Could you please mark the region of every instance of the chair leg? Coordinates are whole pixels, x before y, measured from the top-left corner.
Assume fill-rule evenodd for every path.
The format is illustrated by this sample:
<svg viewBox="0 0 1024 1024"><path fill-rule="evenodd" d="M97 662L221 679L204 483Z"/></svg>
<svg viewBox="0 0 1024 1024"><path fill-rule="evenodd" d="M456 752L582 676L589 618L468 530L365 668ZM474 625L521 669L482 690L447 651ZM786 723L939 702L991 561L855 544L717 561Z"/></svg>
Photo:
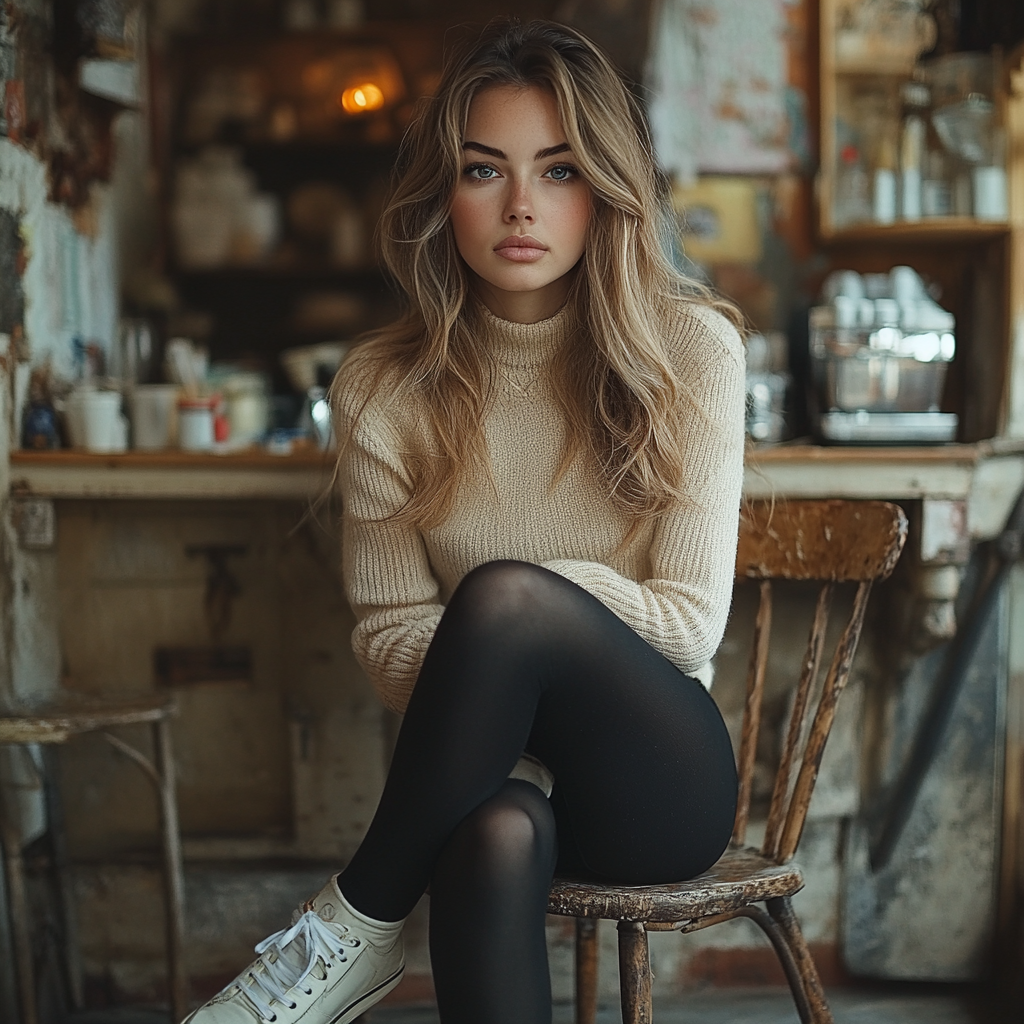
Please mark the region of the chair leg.
<svg viewBox="0 0 1024 1024"><path fill-rule="evenodd" d="M808 1024L834 1024L834 1019L829 1007L813 960L788 897L779 897L766 901L766 907L784 942L796 972L787 971L801 1017ZM787 957L782 957L784 965Z"/></svg>
<svg viewBox="0 0 1024 1024"><path fill-rule="evenodd" d="M651 975L647 935L643 922L619 921L618 926L620 992L623 1024L652 1024L652 1010Z"/></svg>
<svg viewBox="0 0 1024 1024"><path fill-rule="evenodd" d="M589 918L577 918L575 922L576 928L576 997L575 1020L576 1024L595 1024L597 1008L598 960L597 921Z"/></svg>
<svg viewBox="0 0 1024 1024"><path fill-rule="evenodd" d="M175 1022L182 1020L188 1011L188 981L184 958L184 885L183 862L176 796L175 772L169 719L164 718L154 724L155 758L159 779L159 794L164 851L165 888L167 908L167 946L169 966L169 984L172 1008Z"/></svg>
<svg viewBox="0 0 1024 1024"><path fill-rule="evenodd" d="M4 808L0 805L0 841L3 845L8 899L13 943L15 950L20 1005L23 1024L39 1024L36 996L29 909L21 848L21 837L4 813Z"/></svg>

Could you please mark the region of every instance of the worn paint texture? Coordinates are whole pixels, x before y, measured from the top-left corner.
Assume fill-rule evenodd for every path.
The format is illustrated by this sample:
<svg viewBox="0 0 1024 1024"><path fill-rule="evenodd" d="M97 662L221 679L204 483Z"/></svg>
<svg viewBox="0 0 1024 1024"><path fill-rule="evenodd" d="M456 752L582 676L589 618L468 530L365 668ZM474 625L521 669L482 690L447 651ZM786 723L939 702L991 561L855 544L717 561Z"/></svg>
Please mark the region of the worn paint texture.
<svg viewBox="0 0 1024 1024"><path fill-rule="evenodd" d="M939 754L928 774L889 864L873 873L867 861L871 810L880 807L876 800L865 806L866 816L851 826L845 851L844 953L851 971L865 976L915 980L977 980L989 974L995 925L994 894L997 886L1007 668L1007 602L1005 593L989 622L962 687ZM898 689L889 694L888 754L883 763L882 792L896 777L931 693L946 647L916 661Z"/></svg>
<svg viewBox="0 0 1024 1024"><path fill-rule="evenodd" d="M6 242L18 245L19 288L5 304L10 316L21 302L22 322L11 325L10 334L20 340L6 353L3 376L6 405L7 444L4 451L18 444L20 413L25 397L30 367L49 362L55 374L70 380L77 374L74 340L92 341L109 350L116 328L119 301L113 226L109 191L98 185L93 198L97 214L95 234L90 237L77 231L70 211L48 201L46 166L27 149L0 137L0 208L8 224L17 222L17 233L7 230ZM55 562L52 552L30 552L20 549L12 537L6 485L3 490L7 594L6 623L10 695L22 700L38 700L58 688L60 676L60 649L56 635L54 574Z"/></svg>
<svg viewBox="0 0 1024 1024"><path fill-rule="evenodd" d="M70 381L76 374L74 339L95 343L108 352L116 334L119 302L118 264L114 225L115 212L108 187L94 187L88 234L77 229L75 219L67 208L48 201L46 165L25 148L0 137L0 208L18 219L20 237L25 249L25 267L21 277L24 300L24 333L33 364L38 365L50 358L55 372Z"/></svg>
<svg viewBox="0 0 1024 1024"><path fill-rule="evenodd" d="M650 118L660 163L681 182L690 183L701 173L779 174L805 162L808 154L805 98L787 83L787 0L769 0L758 5L755 17L747 0L667 0L659 5L648 72Z"/></svg>

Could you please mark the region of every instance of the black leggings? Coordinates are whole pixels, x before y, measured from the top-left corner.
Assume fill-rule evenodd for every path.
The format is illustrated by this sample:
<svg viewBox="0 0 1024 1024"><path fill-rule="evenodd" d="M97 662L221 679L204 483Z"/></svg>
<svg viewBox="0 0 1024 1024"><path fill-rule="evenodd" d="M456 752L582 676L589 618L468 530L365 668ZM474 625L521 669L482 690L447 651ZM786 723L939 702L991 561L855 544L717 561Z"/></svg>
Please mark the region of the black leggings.
<svg viewBox="0 0 1024 1024"><path fill-rule="evenodd" d="M502 560L481 566L467 575L452 596L426 655L400 731L384 793L365 839L338 883L353 906L378 920L401 920L431 885L430 947L438 1003L443 1024L546 1024L552 1017L544 928L547 891L556 865L562 870L632 885L689 879L714 863L729 842L738 784L730 740L716 705L701 683L683 674L592 595L553 572L528 563ZM524 749L542 760L557 780L550 802L532 783L506 779Z"/></svg>

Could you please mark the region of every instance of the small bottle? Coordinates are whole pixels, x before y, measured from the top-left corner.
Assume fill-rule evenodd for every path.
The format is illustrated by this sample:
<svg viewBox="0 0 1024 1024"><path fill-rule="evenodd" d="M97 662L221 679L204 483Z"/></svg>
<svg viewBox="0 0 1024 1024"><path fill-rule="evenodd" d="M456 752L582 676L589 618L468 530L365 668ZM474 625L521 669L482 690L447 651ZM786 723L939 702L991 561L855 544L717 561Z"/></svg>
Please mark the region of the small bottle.
<svg viewBox="0 0 1024 1024"><path fill-rule="evenodd" d="M873 184L873 221L882 224L890 224L895 221L897 210L897 185L895 167L895 146L890 138L882 138L879 147L879 154L874 173Z"/></svg>
<svg viewBox="0 0 1024 1024"><path fill-rule="evenodd" d="M900 205L902 220L917 221L922 217L922 167L925 152L926 127L924 113L930 101L930 93L926 86L916 82L906 82L901 90L904 106L904 114L900 150Z"/></svg>
<svg viewBox="0 0 1024 1024"><path fill-rule="evenodd" d="M838 167L833 210L834 220L838 226L871 221L871 209L869 179L866 171L861 153L857 146L849 144L842 148Z"/></svg>
<svg viewBox="0 0 1024 1024"><path fill-rule="evenodd" d="M926 154L925 165L925 175L922 185L922 213L924 217L943 217L950 216L952 209L952 198L950 182L946 170L946 159L940 150L931 150Z"/></svg>

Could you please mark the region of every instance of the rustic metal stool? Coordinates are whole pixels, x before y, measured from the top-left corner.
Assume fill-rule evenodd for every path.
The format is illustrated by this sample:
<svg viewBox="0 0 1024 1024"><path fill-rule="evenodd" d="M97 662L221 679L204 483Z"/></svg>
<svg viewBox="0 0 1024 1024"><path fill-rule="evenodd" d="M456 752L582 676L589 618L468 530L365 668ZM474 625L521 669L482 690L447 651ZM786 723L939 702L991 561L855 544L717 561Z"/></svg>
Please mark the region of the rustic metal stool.
<svg viewBox="0 0 1024 1024"><path fill-rule="evenodd" d="M80 734L99 731L104 739L138 766L157 789L161 822L166 908L166 938L169 990L174 1020L181 1020L187 1012L188 988L183 955L184 917L184 891L182 856L169 719L177 710L173 700L165 697L117 702L68 696L39 708L16 711L0 711L0 744L61 744ZM23 1024L38 1024L27 897L20 839L10 813L0 804L0 838L5 860ZM132 724L149 724L153 730L154 761L106 730ZM73 1001L81 1002L80 977L70 970Z"/></svg>

